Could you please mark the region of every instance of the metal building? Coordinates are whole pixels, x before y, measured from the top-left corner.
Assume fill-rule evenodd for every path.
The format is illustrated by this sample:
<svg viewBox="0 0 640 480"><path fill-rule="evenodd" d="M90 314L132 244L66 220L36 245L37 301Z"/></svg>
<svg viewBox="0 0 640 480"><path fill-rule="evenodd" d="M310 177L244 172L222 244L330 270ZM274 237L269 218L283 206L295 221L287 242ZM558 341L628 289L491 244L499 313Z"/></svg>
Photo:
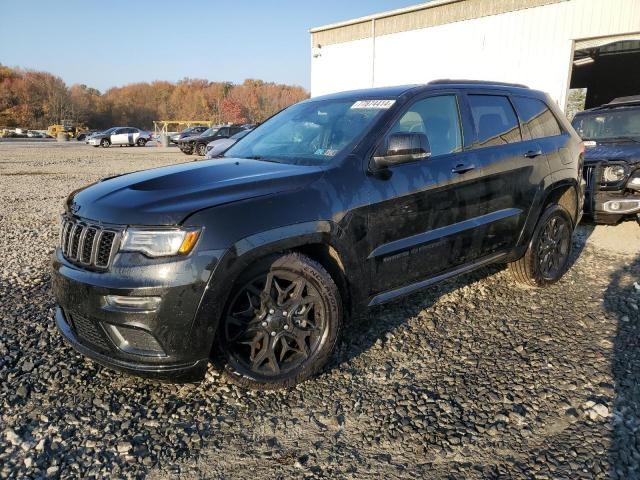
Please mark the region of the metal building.
<svg viewBox="0 0 640 480"><path fill-rule="evenodd" d="M620 96L640 94L640 0L436 0L420 5L311 29L311 96L333 92L375 86L422 83L441 78L493 80L520 83L546 91L564 108L569 88L587 88L587 107L601 104Z"/></svg>

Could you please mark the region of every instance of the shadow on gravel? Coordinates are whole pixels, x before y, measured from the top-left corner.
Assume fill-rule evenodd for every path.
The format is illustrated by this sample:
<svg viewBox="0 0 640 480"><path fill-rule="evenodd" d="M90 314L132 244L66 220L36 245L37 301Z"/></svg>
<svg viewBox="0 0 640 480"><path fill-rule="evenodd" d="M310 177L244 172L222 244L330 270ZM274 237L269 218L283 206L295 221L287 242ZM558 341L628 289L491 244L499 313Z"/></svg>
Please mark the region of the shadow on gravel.
<svg viewBox="0 0 640 480"><path fill-rule="evenodd" d="M640 282L640 256L636 258L611 274L609 285L604 295L604 307L613 320L617 320L617 329L613 347L611 363L612 374L615 382L615 396L611 418L611 441L609 451L610 479L640 479L640 315L638 311L640 300L640 291L634 286L634 282Z"/></svg>
<svg viewBox="0 0 640 480"><path fill-rule="evenodd" d="M384 341L386 335L390 333L424 310L431 308L439 298L456 290L479 282L504 270L507 266L499 264L494 264L430 287L412 294L407 297L373 308L348 322L343 333L343 346L327 369L337 368L338 365L354 358L373 347L376 343ZM572 253L569 263L569 270L573 267L582 254L588 239L595 228L595 224L581 224L576 231L573 242ZM404 315L389 315L388 312L397 312L403 309Z"/></svg>

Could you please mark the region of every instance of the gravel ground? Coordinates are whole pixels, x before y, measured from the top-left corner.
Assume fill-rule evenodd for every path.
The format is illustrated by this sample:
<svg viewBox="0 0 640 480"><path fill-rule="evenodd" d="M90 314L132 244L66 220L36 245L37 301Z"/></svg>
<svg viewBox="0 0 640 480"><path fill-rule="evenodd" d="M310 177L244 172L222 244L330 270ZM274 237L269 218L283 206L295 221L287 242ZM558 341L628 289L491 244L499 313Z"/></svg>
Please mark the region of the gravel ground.
<svg viewBox="0 0 640 480"><path fill-rule="evenodd" d="M288 392L252 393L224 383L213 370L200 385L159 384L108 371L88 361L65 345L54 326L48 262L57 234L57 219L65 194L102 176L190 160L174 149L142 148L95 149L84 145L28 142L0 144L0 473L0 477L165 478L363 478L375 475L384 478L640 478L640 359L639 338L640 263L636 223L605 229L582 225L575 242L575 264L561 283L543 291L517 289L501 267L487 268L368 312L348 327L334 361L322 375Z"/></svg>

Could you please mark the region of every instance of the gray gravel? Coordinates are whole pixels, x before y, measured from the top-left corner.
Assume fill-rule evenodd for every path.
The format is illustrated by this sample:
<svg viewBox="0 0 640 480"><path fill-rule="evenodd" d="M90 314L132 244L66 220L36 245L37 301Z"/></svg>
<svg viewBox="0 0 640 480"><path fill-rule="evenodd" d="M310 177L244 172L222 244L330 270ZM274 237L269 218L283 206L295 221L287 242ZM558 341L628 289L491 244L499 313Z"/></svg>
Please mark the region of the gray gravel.
<svg viewBox="0 0 640 480"><path fill-rule="evenodd" d="M603 237L599 229L583 225L575 242L577 260L563 282L544 291L516 289L500 267L491 267L371 311L349 325L334 361L321 376L287 392L252 393L224 383L212 369L201 385L159 384L108 371L83 358L63 343L55 328L47 262L57 236L57 218L66 193L103 176L191 159L173 149L139 148L94 149L80 144L0 143L0 459L0 477L165 478L367 478L374 475L384 478L640 478L640 388L639 309L640 256L603 251L593 239Z"/></svg>

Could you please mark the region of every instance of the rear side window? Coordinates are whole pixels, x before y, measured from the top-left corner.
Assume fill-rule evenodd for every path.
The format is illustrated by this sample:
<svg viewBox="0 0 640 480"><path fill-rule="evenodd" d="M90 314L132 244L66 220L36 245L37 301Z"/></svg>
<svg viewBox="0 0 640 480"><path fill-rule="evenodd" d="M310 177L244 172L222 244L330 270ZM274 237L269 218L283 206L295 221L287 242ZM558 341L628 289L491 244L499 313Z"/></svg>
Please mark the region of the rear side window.
<svg viewBox="0 0 640 480"><path fill-rule="evenodd" d="M536 139L553 136L561 135L562 130L557 120L545 103L537 99L522 97L514 97L513 99L517 110L523 123L525 130L529 132L530 139Z"/></svg>
<svg viewBox="0 0 640 480"><path fill-rule="evenodd" d="M477 142L474 147L477 148L501 145L511 143L520 142L522 139L518 122L515 112L509 100L506 96L493 95L469 95L468 99L476 131L477 138Z"/></svg>
<svg viewBox="0 0 640 480"><path fill-rule="evenodd" d="M414 103L392 128L388 134L397 133L407 133L411 132L422 133L426 135L430 145L432 157L462 151L462 140L457 99L455 95L444 95L425 98Z"/></svg>

